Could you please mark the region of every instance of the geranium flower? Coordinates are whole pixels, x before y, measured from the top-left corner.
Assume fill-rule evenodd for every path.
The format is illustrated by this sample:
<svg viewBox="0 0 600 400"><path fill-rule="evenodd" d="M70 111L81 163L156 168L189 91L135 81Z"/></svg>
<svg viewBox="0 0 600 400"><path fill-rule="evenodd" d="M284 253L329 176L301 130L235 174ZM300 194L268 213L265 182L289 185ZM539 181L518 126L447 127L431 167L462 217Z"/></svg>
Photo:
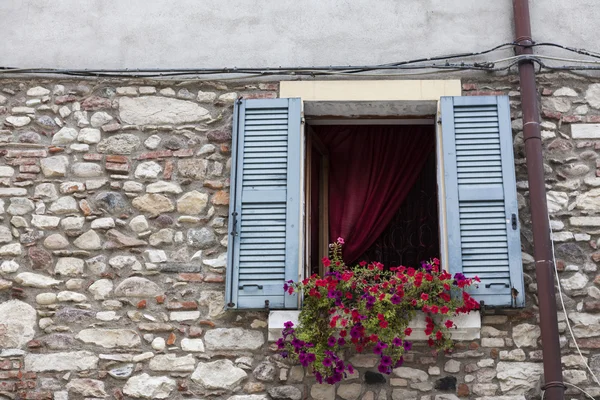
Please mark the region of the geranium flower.
<svg viewBox="0 0 600 400"><path fill-rule="evenodd" d="M429 299L429 295L426 293L422 293L420 296L420 297L423 301L427 301Z"/></svg>
<svg viewBox="0 0 600 400"><path fill-rule="evenodd" d="M448 328L452 328L454 325L453 321L449 320L448 319L445 323L445 326Z"/></svg>
<svg viewBox="0 0 600 400"><path fill-rule="evenodd" d="M406 328L404 332L406 336L410 336L412 332L412 329L410 328Z"/></svg>
<svg viewBox="0 0 600 400"><path fill-rule="evenodd" d="M322 262L325 267L329 267L331 264L331 262L329 258L327 257L323 257L322 260Z"/></svg>

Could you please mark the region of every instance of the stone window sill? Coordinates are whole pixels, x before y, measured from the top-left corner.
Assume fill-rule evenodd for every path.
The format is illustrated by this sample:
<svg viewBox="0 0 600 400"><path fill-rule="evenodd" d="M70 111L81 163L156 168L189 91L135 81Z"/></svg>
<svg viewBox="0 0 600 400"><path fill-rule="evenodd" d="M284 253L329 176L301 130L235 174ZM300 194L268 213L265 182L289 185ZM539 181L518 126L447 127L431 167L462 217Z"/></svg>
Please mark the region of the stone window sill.
<svg viewBox="0 0 600 400"><path fill-rule="evenodd" d="M458 328L452 330L452 340L461 341L480 339L481 321L480 311L474 311L470 313L452 318ZM281 335L283 324L287 321L291 321L297 325L300 310L283 310L281 311L271 311L269 315L268 328L268 340L272 342L277 340ZM427 338L423 331L425 327L425 316L422 312L418 312L416 317L409 326L414 330L409 339L416 341L425 341Z"/></svg>

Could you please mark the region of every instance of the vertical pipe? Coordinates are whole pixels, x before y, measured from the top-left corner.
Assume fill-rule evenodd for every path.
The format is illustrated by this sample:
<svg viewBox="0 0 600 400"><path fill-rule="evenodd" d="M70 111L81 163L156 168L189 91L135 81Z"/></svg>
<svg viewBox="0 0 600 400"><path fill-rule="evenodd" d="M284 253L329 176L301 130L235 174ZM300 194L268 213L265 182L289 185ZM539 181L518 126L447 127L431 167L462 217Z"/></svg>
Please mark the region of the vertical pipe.
<svg viewBox="0 0 600 400"><path fill-rule="evenodd" d="M529 187L529 193L533 235L534 257L536 265L542 346L545 387L545 400L564 400L564 390L561 363L556 301L555 295L553 255L550 234L544 175L540 127L540 115L535 78L535 66L532 60L522 60L519 64L520 88L523 118L523 126ZM530 21L530 17L528 0L513 0L514 22L518 55L533 55Z"/></svg>

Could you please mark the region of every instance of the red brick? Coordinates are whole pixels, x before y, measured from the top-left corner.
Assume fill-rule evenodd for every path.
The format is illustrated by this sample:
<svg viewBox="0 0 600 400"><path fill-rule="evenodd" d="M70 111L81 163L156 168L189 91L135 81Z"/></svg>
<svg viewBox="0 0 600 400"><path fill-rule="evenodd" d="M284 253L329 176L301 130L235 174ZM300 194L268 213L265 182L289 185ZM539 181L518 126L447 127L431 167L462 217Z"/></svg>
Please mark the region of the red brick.
<svg viewBox="0 0 600 400"><path fill-rule="evenodd" d="M25 164L27 165L20 165L19 170L20 172L29 173L39 173L41 168L36 165L29 165Z"/></svg>
<svg viewBox="0 0 600 400"><path fill-rule="evenodd" d="M93 211L89 203L86 199L83 199L79 201L79 207L85 216L87 216L91 215Z"/></svg>
<svg viewBox="0 0 600 400"><path fill-rule="evenodd" d="M76 96L72 95L66 95L62 96L56 96L54 100L55 104L59 105L63 104L77 101L78 99Z"/></svg>
<svg viewBox="0 0 600 400"><path fill-rule="evenodd" d="M201 337L203 333L203 329L199 327L193 326L192 325L189 329L189 337L194 338Z"/></svg>
<svg viewBox="0 0 600 400"><path fill-rule="evenodd" d="M124 156L120 155L107 155L106 157L106 161L112 163L128 164L128 158Z"/></svg>
<svg viewBox="0 0 600 400"><path fill-rule="evenodd" d="M578 339L579 348L589 348L596 349L600 348L600 338L582 338Z"/></svg>
<svg viewBox="0 0 600 400"><path fill-rule="evenodd" d="M203 182L203 186L207 187L211 189L222 189L224 186L222 182L221 181L213 180L207 180Z"/></svg>
<svg viewBox="0 0 600 400"><path fill-rule="evenodd" d="M155 297L157 304L163 304L165 300L166 299L164 295L160 295Z"/></svg>
<svg viewBox="0 0 600 400"><path fill-rule="evenodd" d="M92 110L111 109L111 103L110 99L104 98L97 96L90 96L84 100L81 104L81 108L84 110Z"/></svg>
<svg viewBox="0 0 600 400"><path fill-rule="evenodd" d="M464 93L464 95L469 96L496 96L505 95L506 93L502 91L472 91Z"/></svg>
<svg viewBox="0 0 600 400"><path fill-rule="evenodd" d="M195 301L185 301L183 302L169 302L166 307L169 310L195 310L199 307Z"/></svg>
<svg viewBox="0 0 600 400"><path fill-rule="evenodd" d="M37 158L19 158L15 159L7 160L6 164L11 166L30 165L35 165L39 162Z"/></svg>
<svg viewBox="0 0 600 400"><path fill-rule="evenodd" d="M230 145L225 143L223 143L220 145L220 149L221 153L225 154L229 154L231 151Z"/></svg>
<svg viewBox="0 0 600 400"><path fill-rule="evenodd" d="M138 309L142 309L146 308L147 304L147 302L144 298L144 300L142 300L137 303L137 307Z"/></svg>
<svg viewBox="0 0 600 400"><path fill-rule="evenodd" d="M591 116L587 116L587 122L592 123L600 123L600 116L596 115L589 115Z"/></svg>
<svg viewBox="0 0 600 400"><path fill-rule="evenodd" d="M199 325L206 326L215 327L216 325L215 323L209 320L201 320L197 323L199 323ZM406 360L406 357L405 358Z"/></svg>
<svg viewBox="0 0 600 400"><path fill-rule="evenodd" d="M222 283L224 282L224 278L222 275L214 274L209 274L204 278L204 282L213 283Z"/></svg>
<svg viewBox="0 0 600 400"><path fill-rule="evenodd" d="M545 110L543 110L542 113L545 118L549 119L560 120L562 116L563 115L559 112L552 112Z"/></svg>
<svg viewBox="0 0 600 400"><path fill-rule="evenodd" d="M261 83L257 86L262 90L271 90L276 91L279 89L279 85L276 83Z"/></svg>
<svg viewBox="0 0 600 400"><path fill-rule="evenodd" d="M47 157L47 151L45 150L19 150L13 149L11 150L7 150L6 157L9 158L34 157Z"/></svg>
<svg viewBox="0 0 600 400"><path fill-rule="evenodd" d="M457 388L457 396L460 397L468 397L470 393L470 391L468 385L464 383L460 383Z"/></svg>
<svg viewBox="0 0 600 400"><path fill-rule="evenodd" d="M543 89L541 94L544 96L549 96L554 92L550 89L545 88Z"/></svg>
<svg viewBox="0 0 600 400"><path fill-rule="evenodd" d="M178 276L178 280L182 281L195 282L202 282L204 278L203 274L197 273L180 273Z"/></svg>
<svg viewBox="0 0 600 400"><path fill-rule="evenodd" d="M19 391L18 394L20 400L52 400L53 396L52 392L48 391Z"/></svg>
<svg viewBox="0 0 600 400"><path fill-rule="evenodd" d="M34 381L19 381L15 383L18 390L29 389L35 389L36 387L36 382Z"/></svg>
<svg viewBox="0 0 600 400"><path fill-rule="evenodd" d="M0 381L0 391L12 392L16 391L16 386L15 382Z"/></svg>
<svg viewBox="0 0 600 400"><path fill-rule="evenodd" d="M49 153L53 154L58 153L64 152L65 150L65 149L61 147L51 146L48 149Z"/></svg>
<svg viewBox="0 0 600 400"><path fill-rule="evenodd" d="M2 380L15 379L19 379L19 371L0 371L0 379Z"/></svg>
<svg viewBox="0 0 600 400"><path fill-rule="evenodd" d="M31 174L21 173L16 176L16 181L24 181L33 180L37 178L37 174Z"/></svg>
<svg viewBox="0 0 600 400"><path fill-rule="evenodd" d="M87 161L102 161L104 156L102 154L94 153L87 153L83 155L83 159Z"/></svg>
<svg viewBox="0 0 600 400"><path fill-rule="evenodd" d="M114 132L119 130L120 128L121 130L121 125L118 123L113 123L111 124L103 125L101 129L105 132Z"/></svg>
<svg viewBox="0 0 600 400"><path fill-rule="evenodd" d="M244 95L244 99L272 99L277 97L277 94L273 92L254 92L256 93L252 93Z"/></svg>
<svg viewBox="0 0 600 400"><path fill-rule="evenodd" d="M587 312L591 312L596 313L600 312L600 302L598 301L584 301L583 306L583 310Z"/></svg>
<svg viewBox="0 0 600 400"><path fill-rule="evenodd" d="M109 171L119 173L128 173L130 168L128 164L112 163L107 162L105 165L106 170Z"/></svg>
<svg viewBox="0 0 600 400"><path fill-rule="evenodd" d="M575 123L584 121L582 116L566 115L562 117L562 121L566 123Z"/></svg>
<svg viewBox="0 0 600 400"><path fill-rule="evenodd" d="M165 163L165 165L163 173L163 179L166 180L171 180L174 168L174 163L170 160L166 160Z"/></svg>
<svg viewBox="0 0 600 400"><path fill-rule="evenodd" d="M171 150L162 150L158 151L148 152L141 154L138 158L139 160L152 159L162 158L171 157L173 154Z"/></svg>
<svg viewBox="0 0 600 400"><path fill-rule="evenodd" d="M170 333L168 338L166 342L169 346L174 344L176 341L176 335L174 333Z"/></svg>
<svg viewBox="0 0 600 400"><path fill-rule="evenodd" d="M462 85L462 89L466 91L477 90L477 85L472 83L465 83L463 84Z"/></svg>
<svg viewBox="0 0 600 400"><path fill-rule="evenodd" d="M182 158L185 157L190 157L194 155L194 150L192 149L182 149L174 152L173 151L173 156Z"/></svg>
<svg viewBox="0 0 600 400"><path fill-rule="evenodd" d="M229 205L229 193L223 190L219 191L213 196L212 203L216 205Z"/></svg>

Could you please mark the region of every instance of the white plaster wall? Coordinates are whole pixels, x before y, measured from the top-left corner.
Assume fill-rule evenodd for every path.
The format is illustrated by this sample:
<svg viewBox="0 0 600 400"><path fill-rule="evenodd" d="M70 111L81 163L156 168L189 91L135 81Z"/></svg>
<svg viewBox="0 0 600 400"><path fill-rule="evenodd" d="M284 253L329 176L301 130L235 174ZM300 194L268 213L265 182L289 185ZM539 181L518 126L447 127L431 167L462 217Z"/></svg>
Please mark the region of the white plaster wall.
<svg viewBox="0 0 600 400"><path fill-rule="evenodd" d="M504 0L179 0L0 0L0 62L1 66L79 68L194 67L220 67L243 66L247 67L382 63L427 56L484 49L512 39L512 0ZM600 17L600 0L531 0L534 36L537 41L554 41L573 46L600 50L600 37L593 32Z"/></svg>

